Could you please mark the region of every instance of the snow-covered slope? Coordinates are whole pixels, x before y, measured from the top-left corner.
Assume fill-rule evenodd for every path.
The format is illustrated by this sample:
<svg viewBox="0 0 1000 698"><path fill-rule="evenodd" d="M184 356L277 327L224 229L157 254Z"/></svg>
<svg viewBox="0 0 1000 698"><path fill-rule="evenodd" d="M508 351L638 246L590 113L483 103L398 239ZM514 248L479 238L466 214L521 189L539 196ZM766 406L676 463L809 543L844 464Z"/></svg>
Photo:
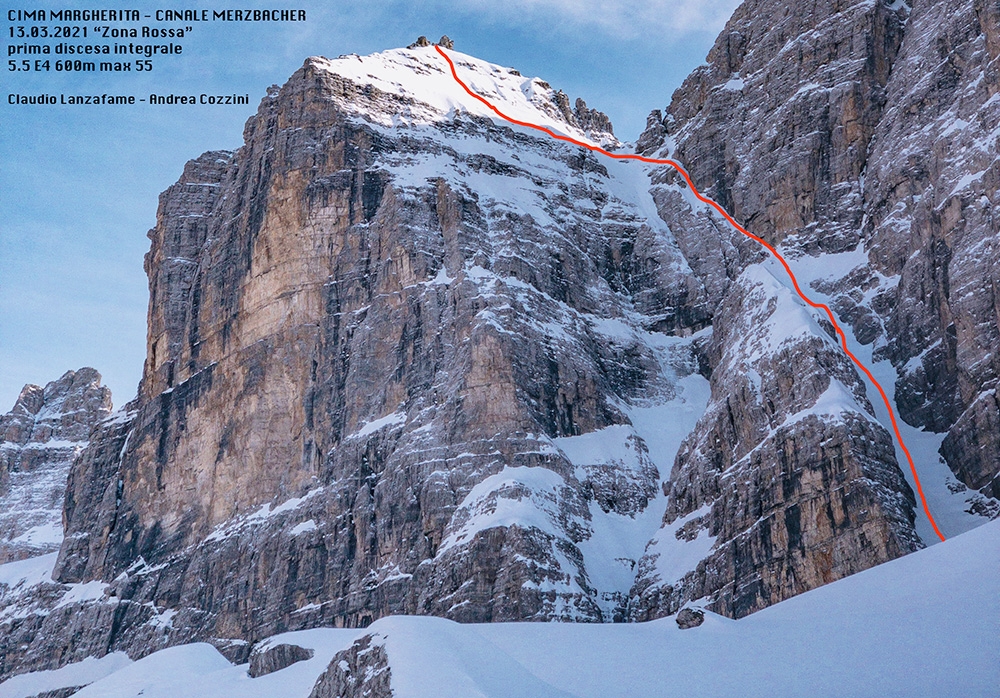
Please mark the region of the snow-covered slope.
<svg viewBox="0 0 1000 698"><path fill-rule="evenodd" d="M384 51L364 57L354 54L331 59L312 58L317 67L362 88L363 96L351 93L351 110L372 123L395 127L405 127L441 123L452 119L458 114L496 119L496 114L483 103L465 93L453 79L448 65L433 46ZM461 78L472 90L489 101L511 118L549 128L554 132L608 148L621 145L609 130L589 128L581 123L579 106L574 114L565 95L557 92L541 79L525 77L512 68L505 68L463 53L449 51ZM388 110L379 93L395 95L397 106Z"/></svg>
<svg viewBox="0 0 1000 698"><path fill-rule="evenodd" d="M288 643L315 650L313 658L259 678L248 678L246 665L230 666L210 644L185 645L157 652L133 664L111 656L99 662L90 660L56 671L24 675L0 684L0 698L20 698L93 679L92 685L76 694L80 698L164 698L182 695L192 698L263 697L307 698L321 672L359 637L371 635L371 647L384 647L394 698L574 698L737 696L743 698L781 696L895 697L993 696L1000 684L1000 520L940 544L799 596L735 622L710 613L701 627L680 631L672 618L637 624L553 624L519 623L464 625L437 618L387 617L364 630L318 629L270 637L268 644Z"/></svg>

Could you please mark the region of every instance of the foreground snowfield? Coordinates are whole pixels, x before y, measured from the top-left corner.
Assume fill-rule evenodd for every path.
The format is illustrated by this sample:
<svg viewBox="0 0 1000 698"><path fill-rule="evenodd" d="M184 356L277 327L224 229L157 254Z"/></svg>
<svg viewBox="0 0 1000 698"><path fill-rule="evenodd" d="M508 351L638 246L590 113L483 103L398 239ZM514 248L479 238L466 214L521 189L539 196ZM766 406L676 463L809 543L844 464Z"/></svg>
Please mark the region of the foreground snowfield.
<svg viewBox="0 0 1000 698"><path fill-rule="evenodd" d="M517 623L466 625L431 617L387 617L362 630L320 629L278 635L270 641L290 642L315 649L315 657L256 680L246 676L247 665L232 666L208 643L167 648L131 664L122 654L13 678L0 685L0 698L25 698L46 690L95 681L75 695L81 698L164 698L178 696L210 698L307 697L315 681L336 653L369 632L387 649L395 697L475 698L602 698L636 696L997 696L1000 690L1000 526L1000 519L940 544L791 599L735 622L709 613L703 626L681 632L671 618L640 624Z"/></svg>

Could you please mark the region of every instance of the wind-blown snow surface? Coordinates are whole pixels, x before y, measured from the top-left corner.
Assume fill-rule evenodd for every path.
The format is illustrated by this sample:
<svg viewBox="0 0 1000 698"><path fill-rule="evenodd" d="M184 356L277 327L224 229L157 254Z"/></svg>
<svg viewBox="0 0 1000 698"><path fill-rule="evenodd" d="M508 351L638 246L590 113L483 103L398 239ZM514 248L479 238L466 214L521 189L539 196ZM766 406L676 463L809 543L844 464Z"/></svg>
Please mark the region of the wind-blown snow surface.
<svg viewBox="0 0 1000 698"><path fill-rule="evenodd" d="M335 653L367 633L386 648L395 698L515 698L584 698L700 696L996 696L1000 678L1000 521L995 521L943 543L803 594L735 622L707 612L704 625L682 632L671 618L636 624L501 623L463 625L432 617L386 617L363 630L319 629L275 636L270 642L287 642L314 649L315 657L264 677L249 679L246 665L232 666L209 644L195 644L169 648L127 665L121 658L72 664L56 672L40 672L12 678L0 686L0 698L22 698L64 685L102 674L117 661L123 665L76 694L80 698L164 698L182 695L194 698L265 697L305 698Z"/></svg>

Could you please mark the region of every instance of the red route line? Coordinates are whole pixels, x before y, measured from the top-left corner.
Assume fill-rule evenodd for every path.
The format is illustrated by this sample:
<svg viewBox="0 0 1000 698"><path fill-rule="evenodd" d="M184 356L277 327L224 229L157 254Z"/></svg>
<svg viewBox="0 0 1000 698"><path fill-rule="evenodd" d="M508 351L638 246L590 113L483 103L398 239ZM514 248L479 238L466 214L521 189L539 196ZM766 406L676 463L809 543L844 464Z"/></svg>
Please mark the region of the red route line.
<svg viewBox="0 0 1000 698"><path fill-rule="evenodd" d="M814 302L803 292L787 260L767 241L751 233L742 226L718 203L700 193L696 188L688 172L678 162L668 159L657 159L634 154L613 153L602 148L555 132L546 127L512 118L502 112L486 99L476 93L458 76L454 62L438 44L434 48L448 63L453 78L469 95L483 104L505 121L520 126L540 131L555 139L576 145L618 160L636 160L653 164L662 164L671 166L683 177L697 199L712 207L738 231L766 248L785 269L799 297L809 306L824 311L840 340L842 350L865 375L878 391L888 411L897 441L906 457L924 510L935 532L941 541L945 540L929 509L913 459L903 440L892 405L885 391L869 370L848 347L846 337L830 308L825 304Z"/></svg>

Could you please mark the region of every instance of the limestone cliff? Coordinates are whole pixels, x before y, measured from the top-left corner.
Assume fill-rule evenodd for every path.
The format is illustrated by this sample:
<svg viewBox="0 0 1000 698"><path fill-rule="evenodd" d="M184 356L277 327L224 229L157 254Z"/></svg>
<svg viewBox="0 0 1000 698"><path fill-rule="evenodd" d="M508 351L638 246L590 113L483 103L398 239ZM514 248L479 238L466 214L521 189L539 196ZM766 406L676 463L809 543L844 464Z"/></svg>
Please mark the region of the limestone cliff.
<svg viewBox="0 0 1000 698"><path fill-rule="evenodd" d="M435 614L465 621L528 620L609 620L625 602L642 549L663 511L660 468L668 469L678 442L702 410L692 335L708 325L721 281L691 270L667 224L647 214L655 209L645 172L495 121L471 98L454 106L460 90L432 47L309 61L284 86L271 90L245 129L246 144L235 153L213 152L193 161L161 199L146 266L150 282L149 336L143 381L126 417L106 424L72 472L65 510L67 533L53 576L71 589L98 580L107 585L101 597L22 620L18 663L33 667L116 648L140 653L190 639L208 639L238 658L255 640L283 630L324 625L358 626L389 613ZM461 55L468 77L524 117L609 147L620 147L605 116L582 105L567 113L566 98L543 82ZM708 263L737 268L740 251L730 240L709 243ZM653 414L682 410L677 438L661 447ZM92 628L66 649L64 611ZM625 542L611 536L616 521L636 521L640 532ZM693 232L716 225L706 220L691 224Z"/></svg>
<svg viewBox="0 0 1000 698"><path fill-rule="evenodd" d="M997 218L993 213L1000 174L998 39L1000 28L996 7L980 1L864 2L821 2L794 9L777 0L753 0L740 6L710 52L708 65L696 70L675 94L665 119L652 118L642 142L650 152L670 138L675 155L688 164L697 184L725 203L752 230L798 253L851 250L860 244L865 258L847 274L819 285L863 344L874 344L876 358L889 359L895 369L899 410L907 422L946 435L940 453L964 485L996 496L999 465L996 428L997 334L995 287Z"/></svg>
<svg viewBox="0 0 1000 698"><path fill-rule="evenodd" d="M92 368L83 368L69 372L44 386L25 385L12 410L0 418L0 564L57 551L62 541L62 508L67 476L73 459L86 448L92 428L109 415L112 406L110 390L101 385L101 375Z"/></svg>
<svg viewBox="0 0 1000 698"><path fill-rule="evenodd" d="M461 90L432 46L416 46L365 57L309 58L284 86L271 88L245 129L241 149L205 153L162 195L145 264L150 291L146 361L138 396L118 418L102 422L70 472L64 512L66 532L51 582L11 597L0 617L0 676L122 649L135 656L184 641L209 640L233 660L246 660L254 642L283 631L322 626L363 626L387 614L433 614L463 621L544 620L599 621L653 619L695 602L736 618L929 543L882 408L837 345L828 322L800 301L780 267L701 202L669 168L616 161L504 122ZM989 300L969 297L974 328L951 324L952 249L985 250L962 279L985 273L995 221L988 216L996 141L984 140L970 110L992 113L995 13L973 2L928 4L749 1L732 18L708 59L677 92L665 115L654 113L636 149L680 159L700 187L787 254L816 298L829 300L858 344L898 369L901 413L913 422L951 431L938 445L966 486L993 491ZM463 79L514 117L619 150L608 118L542 81L454 52ZM966 115L940 132L983 144L970 172L946 148L904 167L896 144L927 137L925 102ZM990 513L996 502L961 490L958 480L930 479L934 503ZM960 87L932 90L906 71L924 61L936 71L953 53ZM358 688L339 663L327 673L316 695ZM382 668L382 659L360 645L342 656L344 665ZM948 186L959 201L912 216ZM976 517L949 509L948 525L967 528Z"/></svg>
<svg viewBox="0 0 1000 698"><path fill-rule="evenodd" d="M780 248L815 298L831 303L862 357L868 355L905 421L943 434L934 442L959 480L937 465L937 454L922 445L915 459L934 512L949 536L975 525L976 514L995 515L996 502L965 487L996 495L991 482L1000 468L990 405L994 405L996 312L989 280L998 228L992 209L1000 142L997 138L997 79L994 14L974 2L822 2L794 6L778 0L750 0L739 7L707 58L674 95L665 115L654 111L638 146L646 153L668 154L687 164L696 185L727 206L742 223ZM872 419L875 414L863 390L830 342L779 337L749 358L742 344L756 345L766 334L755 327L782 301L757 274L750 286L745 276L740 289L768 307L767 313L731 297L720 306L707 356L713 396L704 418L683 446L672 471L665 525L640 565L632 614L639 619L673 612L685 600L707 597L722 612L739 615L921 545L904 524L914 499L895 468L889 434ZM670 566L677 553L659 551L665 539L675 538L702 545L703 561L691 572ZM824 398L834 389L854 394L857 403L832 423ZM936 540L922 511L916 529ZM927 443L922 434L904 430L913 443ZM845 473L855 473L854 484L836 484ZM818 483L819 499L808 493Z"/></svg>

